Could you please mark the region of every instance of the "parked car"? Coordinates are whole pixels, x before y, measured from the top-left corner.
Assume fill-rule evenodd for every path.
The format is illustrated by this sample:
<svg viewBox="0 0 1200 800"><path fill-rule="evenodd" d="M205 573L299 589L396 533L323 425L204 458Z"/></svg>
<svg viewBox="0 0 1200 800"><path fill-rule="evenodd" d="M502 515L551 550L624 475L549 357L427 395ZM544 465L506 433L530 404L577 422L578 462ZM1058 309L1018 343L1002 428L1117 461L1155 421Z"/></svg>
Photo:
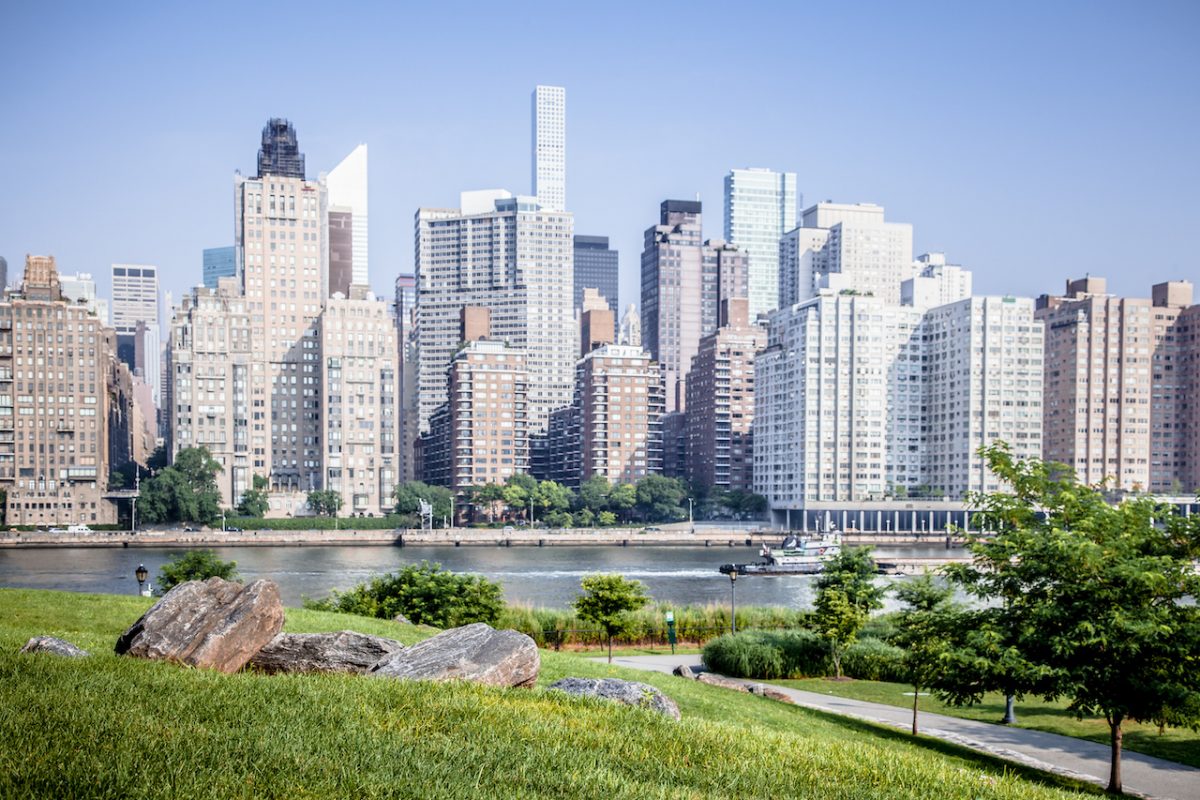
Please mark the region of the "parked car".
<svg viewBox="0 0 1200 800"><path fill-rule="evenodd" d="M227 526L225 529L226 532L243 532L242 528L235 526Z"/></svg>

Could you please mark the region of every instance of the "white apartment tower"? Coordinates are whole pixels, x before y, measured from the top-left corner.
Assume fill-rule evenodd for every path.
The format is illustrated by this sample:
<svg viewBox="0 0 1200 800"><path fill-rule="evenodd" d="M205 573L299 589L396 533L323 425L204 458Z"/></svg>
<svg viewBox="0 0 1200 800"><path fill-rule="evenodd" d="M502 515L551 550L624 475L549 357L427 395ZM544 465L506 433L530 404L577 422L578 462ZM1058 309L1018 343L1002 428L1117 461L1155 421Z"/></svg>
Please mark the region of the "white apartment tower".
<svg viewBox="0 0 1200 800"><path fill-rule="evenodd" d="M796 188L796 174L792 172L778 173L762 168L732 169L724 178L724 236L726 240L747 254L749 265L749 308L750 320L777 308L779 293L779 243L783 234L796 226L798 199Z"/></svg>
<svg viewBox="0 0 1200 800"><path fill-rule="evenodd" d="M549 211L565 211L565 199L566 169L565 150L566 129L565 122L565 87L537 85L532 95L532 190L542 207Z"/></svg>
<svg viewBox="0 0 1200 800"><path fill-rule="evenodd" d="M418 352L418 432L427 433L432 412L446 400L446 371L460 344L460 311L465 305L488 308L492 337L526 353L530 435L545 432L550 411L570 404L573 388L576 333L573 310L573 219L571 213L543 208L536 198L514 196L502 189L462 193L459 209L419 208L415 221L415 255L417 294L415 332Z"/></svg>
<svg viewBox="0 0 1200 800"><path fill-rule="evenodd" d="M954 302L971 296L973 279L970 271L960 266L947 264L944 253L929 253L919 256L913 263L913 275L901 283L901 304L924 308L930 308Z"/></svg>
<svg viewBox="0 0 1200 800"><path fill-rule="evenodd" d="M148 326L159 327L158 305L159 301L159 286L156 266L135 264L112 264L112 323L119 337L131 337L135 334L138 322L143 322Z"/></svg>
<svg viewBox="0 0 1200 800"><path fill-rule="evenodd" d="M327 195L327 207L329 211L339 210L350 214L352 253L352 285L369 285L368 256L368 149L366 144L360 144L333 169L324 176Z"/></svg>
<svg viewBox="0 0 1200 800"><path fill-rule="evenodd" d="M789 231L780 242L780 308L810 299L823 287L837 291L847 290L880 298L890 304L900 304L901 283L913 274L912 229L911 224L886 222L883 207L872 204L840 204L823 201L804 210L800 227Z"/></svg>

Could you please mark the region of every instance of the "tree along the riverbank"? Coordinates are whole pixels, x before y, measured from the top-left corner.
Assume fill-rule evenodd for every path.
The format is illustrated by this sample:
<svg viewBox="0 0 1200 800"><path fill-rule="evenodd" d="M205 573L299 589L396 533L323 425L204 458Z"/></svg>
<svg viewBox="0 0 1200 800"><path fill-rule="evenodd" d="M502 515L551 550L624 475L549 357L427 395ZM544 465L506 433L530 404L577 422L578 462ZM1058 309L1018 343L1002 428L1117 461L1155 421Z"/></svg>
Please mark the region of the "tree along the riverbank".
<svg viewBox="0 0 1200 800"><path fill-rule="evenodd" d="M221 515L221 498L215 478L223 469L206 447L190 447L178 451L173 464L162 468L152 476L142 481L137 502L137 513L140 522L153 523L192 522L208 524Z"/></svg>
<svg viewBox="0 0 1200 800"><path fill-rule="evenodd" d="M1128 497L1118 505L1109 505L1100 489L1079 484L1070 467L1034 460L1016 461L1005 444L981 450L989 467L1009 488L971 498L984 515L982 530L998 531L989 539L971 535L968 545L975 563L947 567L947 575L966 591L994 605L973 613L955 656L949 659L934 687L951 703L977 702L985 690L1024 691L1050 700L1066 698L1075 714L1104 716L1110 727L1111 768L1108 791L1121 793L1122 726L1126 719L1160 725L1200 727L1200 610L1192 600L1200 595L1200 579L1194 565L1200 554L1200 517L1185 517L1147 497ZM975 667L996 658L1006 666L1002 671Z"/></svg>

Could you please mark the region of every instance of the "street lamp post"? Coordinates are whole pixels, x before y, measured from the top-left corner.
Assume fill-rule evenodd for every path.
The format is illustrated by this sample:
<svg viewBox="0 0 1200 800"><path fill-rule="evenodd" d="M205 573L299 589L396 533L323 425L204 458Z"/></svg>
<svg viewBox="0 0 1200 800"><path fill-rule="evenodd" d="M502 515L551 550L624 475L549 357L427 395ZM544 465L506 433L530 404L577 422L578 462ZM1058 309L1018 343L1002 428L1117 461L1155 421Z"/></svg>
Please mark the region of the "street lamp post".
<svg viewBox="0 0 1200 800"><path fill-rule="evenodd" d="M225 533L226 531L226 513L225 509L221 509L222 528L222 532Z"/></svg>
<svg viewBox="0 0 1200 800"><path fill-rule="evenodd" d="M139 564L135 571L135 576L138 582L138 590L139 596L143 596L143 588L148 576L148 571L144 565L145 564Z"/></svg>
<svg viewBox="0 0 1200 800"><path fill-rule="evenodd" d="M735 586L737 575L736 570L729 572L731 584L731 632L736 635L736 609Z"/></svg>
<svg viewBox="0 0 1200 800"><path fill-rule="evenodd" d="M692 532L694 532L693 507L693 498L688 497L689 509L689 527Z"/></svg>

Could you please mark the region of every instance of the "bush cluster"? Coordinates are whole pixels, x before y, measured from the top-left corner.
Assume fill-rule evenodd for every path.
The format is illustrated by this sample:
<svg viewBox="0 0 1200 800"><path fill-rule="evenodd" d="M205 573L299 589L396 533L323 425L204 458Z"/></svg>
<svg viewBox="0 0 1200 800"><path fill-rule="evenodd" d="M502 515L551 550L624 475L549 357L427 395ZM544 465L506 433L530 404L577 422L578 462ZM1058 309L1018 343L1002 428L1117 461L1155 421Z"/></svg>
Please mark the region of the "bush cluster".
<svg viewBox="0 0 1200 800"><path fill-rule="evenodd" d="M766 680L823 676L829 674L833 668L827 643L812 630L799 629L786 631L769 631L753 630L720 636L705 645L702 658L707 668L728 676ZM844 675L865 680L904 681L904 650L877 639L862 638L847 648L843 662Z"/></svg>

